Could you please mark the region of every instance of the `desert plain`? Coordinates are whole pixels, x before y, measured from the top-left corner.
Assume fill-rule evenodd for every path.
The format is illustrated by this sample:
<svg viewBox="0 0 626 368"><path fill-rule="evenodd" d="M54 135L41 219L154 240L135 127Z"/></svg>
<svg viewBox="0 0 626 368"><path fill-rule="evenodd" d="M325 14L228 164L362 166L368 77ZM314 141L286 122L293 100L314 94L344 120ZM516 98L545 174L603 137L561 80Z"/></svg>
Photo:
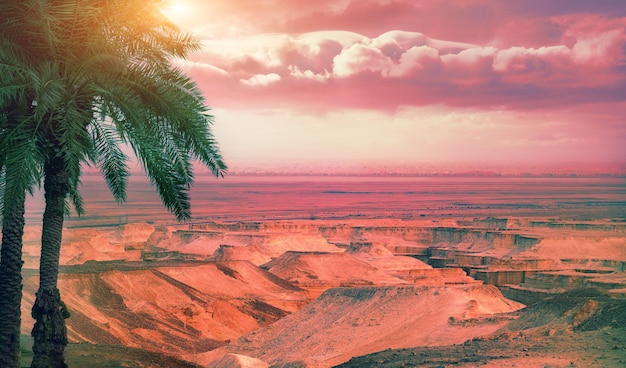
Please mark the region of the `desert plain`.
<svg viewBox="0 0 626 368"><path fill-rule="evenodd" d="M66 220L59 281L63 300L69 308L67 361L70 367L452 367L626 367L626 178L613 177L240 177L219 181L200 179L192 191L193 221L180 225L162 209L150 185L142 180L131 182L128 204L117 206L96 179L85 179L86 215ZM24 295L23 306L24 366L28 365L28 336L33 324L30 313L37 285L41 203L37 196L29 202L24 249Z"/></svg>

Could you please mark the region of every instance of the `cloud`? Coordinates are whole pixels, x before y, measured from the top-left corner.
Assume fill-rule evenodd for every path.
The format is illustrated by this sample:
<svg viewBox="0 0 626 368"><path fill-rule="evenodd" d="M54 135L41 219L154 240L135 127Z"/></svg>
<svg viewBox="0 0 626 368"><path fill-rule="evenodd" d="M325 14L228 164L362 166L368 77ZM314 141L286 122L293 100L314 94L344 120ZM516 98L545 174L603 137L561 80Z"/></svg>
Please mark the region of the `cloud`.
<svg viewBox="0 0 626 368"><path fill-rule="evenodd" d="M600 34L580 37L572 49L573 56L573 60L580 64L594 66L608 66L614 64L619 63L622 56L622 49L625 39L623 30L614 29Z"/></svg>
<svg viewBox="0 0 626 368"><path fill-rule="evenodd" d="M254 75L246 80L242 79L241 82L245 85L254 87L255 86L266 86L278 82L282 78L278 74L274 73L268 74L262 74Z"/></svg>
<svg viewBox="0 0 626 368"><path fill-rule="evenodd" d="M356 161L375 160L374 146L382 160L501 160L533 162L579 160L624 161L626 94L626 10L623 0L363 0L324 0L304 2L288 0L242 0L216 1L196 0L197 16L184 24L201 38L204 48L179 65L198 82L211 106L216 109L216 133L228 158L318 160L329 162L338 157Z"/></svg>
<svg viewBox="0 0 626 368"><path fill-rule="evenodd" d="M310 80L318 82L323 82L327 80L330 76L329 72L325 70L324 73L319 73L317 74L309 69L303 71L297 66L290 65L289 68L290 72L290 76L298 80Z"/></svg>
<svg viewBox="0 0 626 368"><path fill-rule="evenodd" d="M507 106L511 108L536 108L550 104L573 105L586 101L591 102L622 89L626 84L626 75L623 70L625 37L623 28L564 32L569 36L576 34L573 42L538 47L482 45L433 38L419 32L389 31L372 38L352 32L338 31L317 32L298 35L271 34L209 42L203 51L193 56L195 68L215 71L205 73L197 80L218 103L237 104L243 98L265 105L271 100L279 106L288 101L295 108L332 109L340 106L379 109L396 109L401 106L423 106L433 104L445 104L451 106ZM265 89L262 98L257 93L260 87ZM219 73L221 78L213 79L214 73ZM228 96L232 90L237 96ZM246 88L251 94L246 98Z"/></svg>
<svg viewBox="0 0 626 368"><path fill-rule="evenodd" d="M551 70L557 66L567 66L571 61L571 50L564 45L544 47L536 49L532 48L516 47L500 50L496 53L493 59L493 71L504 74L508 73L515 74L528 74L536 71L547 70Z"/></svg>
<svg viewBox="0 0 626 368"><path fill-rule="evenodd" d="M339 77L346 77L367 71L376 72L389 69L392 65L392 61L388 57L384 55L380 49L366 44L359 43L351 46L343 51L334 58L332 68L333 74Z"/></svg>

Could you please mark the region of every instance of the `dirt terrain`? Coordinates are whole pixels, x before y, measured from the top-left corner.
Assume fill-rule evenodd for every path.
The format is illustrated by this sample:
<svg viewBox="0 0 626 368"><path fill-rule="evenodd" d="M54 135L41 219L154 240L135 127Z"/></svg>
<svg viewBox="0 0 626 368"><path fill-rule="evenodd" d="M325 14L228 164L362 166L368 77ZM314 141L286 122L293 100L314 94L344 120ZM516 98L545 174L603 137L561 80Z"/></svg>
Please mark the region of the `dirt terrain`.
<svg viewBox="0 0 626 368"><path fill-rule="evenodd" d="M160 353L117 345L112 345L81 343L70 343L65 350L66 363L69 367L76 368L152 368L156 367L169 368L200 368L199 365L188 362ZM30 363L32 359L32 342L29 336L22 335L22 367L30 367Z"/></svg>
<svg viewBox="0 0 626 368"><path fill-rule="evenodd" d="M65 229L60 280L61 293L72 315L67 321L69 338L68 359L72 367L121 367L305 367L428 366L621 367L626 360L625 340L626 282L626 223L618 219L567 220L539 217L421 217L410 219L277 220L269 221L211 221L172 226L137 224L100 228ZM37 227L28 228L25 249L23 332L26 336L32 327L29 312L36 286Z"/></svg>
<svg viewBox="0 0 626 368"><path fill-rule="evenodd" d="M390 349L365 356L353 358L337 367L347 368L366 367L442 367L446 366L471 367L622 367L626 365L626 300L613 298L609 295L596 289L577 289L547 299L512 314L515 319L494 333L481 338L472 339L460 344L442 347L420 347L405 349Z"/></svg>

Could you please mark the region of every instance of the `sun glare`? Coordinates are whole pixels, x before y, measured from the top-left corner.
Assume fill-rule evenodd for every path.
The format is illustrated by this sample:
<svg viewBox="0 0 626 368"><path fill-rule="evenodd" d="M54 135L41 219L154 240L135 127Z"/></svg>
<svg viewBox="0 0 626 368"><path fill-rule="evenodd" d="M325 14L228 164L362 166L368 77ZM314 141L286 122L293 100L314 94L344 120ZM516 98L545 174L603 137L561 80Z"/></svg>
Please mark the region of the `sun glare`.
<svg viewBox="0 0 626 368"><path fill-rule="evenodd" d="M191 6L187 3L183 1L168 1L167 4L163 10L163 12L165 15L173 20L180 20L191 13Z"/></svg>

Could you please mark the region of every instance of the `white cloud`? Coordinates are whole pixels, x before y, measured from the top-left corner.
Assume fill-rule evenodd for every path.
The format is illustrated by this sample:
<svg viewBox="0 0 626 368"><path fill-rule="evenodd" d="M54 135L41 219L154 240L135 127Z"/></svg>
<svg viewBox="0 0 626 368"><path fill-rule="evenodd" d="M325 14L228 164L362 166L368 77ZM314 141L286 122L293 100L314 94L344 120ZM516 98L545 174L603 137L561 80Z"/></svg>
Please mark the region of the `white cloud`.
<svg viewBox="0 0 626 368"><path fill-rule="evenodd" d="M187 60L175 60L175 64L183 70L188 72L194 69L199 69L207 72L211 74L214 74L222 76L227 76L230 74L226 70L204 62L193 61Z"/></svg>
<svg viewBox="0 0 626 368"><path fill-rule="evenodd" d="M549 65L556 65L568 62L571 56L571 50L567 47L563 45L553 46L535 48L513 47L501 50L496 53L493 63L494 70L502 72L506 71L521 72L542 69Z"/></svg>
<svg viewBox="0 0 626 368"><path fill-rule="evenodd" d="M415 46L406 51L401 57L398 64L394 66L384 74L391 76L396 76L398 77L407 76L416 71L420 71L438 66L441 61L439 51L428 46Z"/></svg>
<svg viewBox="0 0 626 368"><path fill-rule="evenodd" d="M612 50L620 47L624 40L624 33L620 30L613 30L598 35L581 38L579 39L572 49L574 61L580 64L599 65L606 65L610 64L614 61L611 52Z"/></svg>
<svg viewBox="0 0 626 368"><path fill-rule="evenodd" d="M239 80L244 84L248 86L266 86L270 84L278 82L281 78L279 74L273 73L267 74L259 74L255 75L248 79L244 80L245 79Z"/></svg>
<svg viewBox="0 0 626 368"><path fill-rule="evenodd" d="M315 73L308 69L303 71L297 66L289 65L290 76L291 76L297 79L302 79L313 80L318 82L322 82L329 79L331 76L329 72L325 70L324 73Z"/></svg>
<svg viewBox="0 0 626 368"><path fill-rule="evenodd" d="M366 71L373 71L373 72L390 70L393 66L393 61L388 57L383 54L381 50L370 45L358 44L354 44L343 51L333 59L333 74L340 77L346 77Z"/></svg>

